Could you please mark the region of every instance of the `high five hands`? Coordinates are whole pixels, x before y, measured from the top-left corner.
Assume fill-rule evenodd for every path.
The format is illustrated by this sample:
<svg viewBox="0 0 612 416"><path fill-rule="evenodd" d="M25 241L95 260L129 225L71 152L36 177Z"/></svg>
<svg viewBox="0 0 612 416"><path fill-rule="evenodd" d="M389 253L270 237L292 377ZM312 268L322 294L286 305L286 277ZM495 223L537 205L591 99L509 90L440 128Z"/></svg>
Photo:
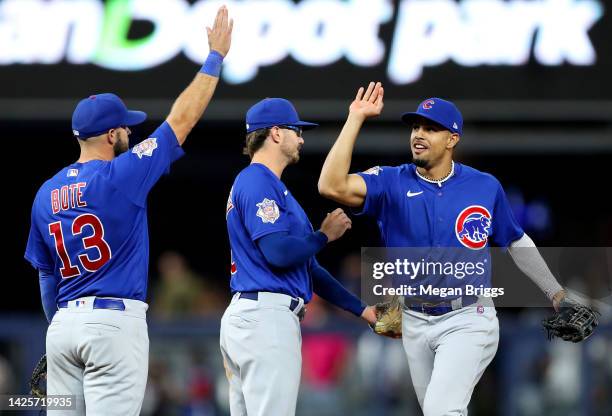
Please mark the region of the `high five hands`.
<svg viewBox="0 0 612 416"><path fill-rule="evenodd" d="M212 29L210 27L206 27L208 38L209 47L211 51L213 50L218 52L224 57L226 56L230 48L231 42L231 37L233 26L233 19L229 19L228 14L227 6L221 6L218 10Z"/></svg>
<svg viewBox="0 0 612 416"><path fill-rule="evenodd" d="M355 99L351 104L349 108L349 113L354 116L360 117L364 119L377 116L381 114L384 105L383 100L384 90L380 82L370 82L367 89L360 87L356 95Z"/></svg>

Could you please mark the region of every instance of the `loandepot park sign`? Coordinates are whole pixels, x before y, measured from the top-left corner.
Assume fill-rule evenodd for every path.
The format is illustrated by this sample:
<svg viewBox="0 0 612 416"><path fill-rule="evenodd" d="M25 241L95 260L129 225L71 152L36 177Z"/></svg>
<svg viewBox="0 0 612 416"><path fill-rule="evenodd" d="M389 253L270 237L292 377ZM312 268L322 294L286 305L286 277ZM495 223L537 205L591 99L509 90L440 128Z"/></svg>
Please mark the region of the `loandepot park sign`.
<svg viewBox="0 0 612 416"><path fill-rule="evenodd" d="M235 23L232 49L225 63L223 77L226 82L234 84L246 83L256 78L260 68L273 65L288 57L308 67L326 66L343 59L358 67L386 66L387 77L397 85L417 82L425 69L451 61L466 68L482 65L505 66L522 66L532 57L542 65L593 65L598 57L587 32L604 14L603 2L594 0L404 0L396 3L385 0L304 0L298 3L286 0L222 1L198 1L192 4L181 0L0 0L0 65L27 64L55 64L65 61L71 64L94 64L114 71L141 71L160 65L182 53L196 63L202 63L208 53L205 26L210 25L220 4L227 4ZM151 34L137 39L127 38L133 20L148 21L152 27ZM390 41L387 45L379 36L381 25L391 24L395 12L397 16Z"/></svg>

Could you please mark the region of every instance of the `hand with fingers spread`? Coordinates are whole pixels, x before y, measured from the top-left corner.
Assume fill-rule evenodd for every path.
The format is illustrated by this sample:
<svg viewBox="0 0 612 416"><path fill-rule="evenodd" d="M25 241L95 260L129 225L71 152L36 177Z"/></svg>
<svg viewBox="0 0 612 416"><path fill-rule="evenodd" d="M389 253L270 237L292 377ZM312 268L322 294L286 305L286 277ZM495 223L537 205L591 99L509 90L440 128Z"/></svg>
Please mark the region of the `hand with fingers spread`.
<svg viewBox="0 0 612 416"><path fill-rule="evenodd" d="M384 106L383 99L384 90L380 82L370 82L367 89L360 87L354 100L349 107L349 113L352 115L356 115L360 116L364 119L380 115Z"/></svg>
<svg viewBox="0 0 612 416"><path fill-rule="evenodd" d="M347 230L351 228L352 224L351 220L341 208L337 208L337 209L330 213L329 212L321 225L320 231L324 233L327 237L329 242L335 241L341 237Z"/></svg>
<svg viewBox="0 0 612 416"><path fill-rule="evenodd" d="M233 19L229 19L226 6L221 6L218 11L212 29L209 27L206 28L208 36L209 49L216 51L224 57L226 56L230 48L231 42L231 35L233 27Z"/></svg>

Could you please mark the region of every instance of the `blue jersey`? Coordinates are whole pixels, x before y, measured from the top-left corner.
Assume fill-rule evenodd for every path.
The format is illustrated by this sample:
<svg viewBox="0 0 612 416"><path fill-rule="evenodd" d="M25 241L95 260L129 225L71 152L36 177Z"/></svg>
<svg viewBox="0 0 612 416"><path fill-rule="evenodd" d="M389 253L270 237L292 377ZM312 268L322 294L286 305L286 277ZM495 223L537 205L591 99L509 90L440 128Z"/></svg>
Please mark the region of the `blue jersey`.
<svg viewBox="0 0 612 416"><path fill-rule="evenodd" d="M455 163L454 174L440 186L426 181L417 176L415 164L407 164L395 167L375 167L359 174L365 180L367 192L361 213L374 217L377 221L385 247L444 247L459 248L446 251L449 256L476 259L489 258L488 245L507 247L512 242L522 237L524 233L514 216L502 186L496 178L467 166ZM486 267L487 275L463 279L444 285L458 287L468 284L484 285L490 288L490 270Z"/></svg>
<svg viewBox="0 0 612 416"><path fill-rule="evenodd" d="M301 237L313 233L313 227L302 208L283 183L272 171L262 164L253 163L240 172L234 182L227 202L226 217L232 259L230 284L232 292L261 291L280 293L302 298L307 302L312 298L312 285L309 271L312 261L288 268L276 268L268 263L256 243L259 238L272 233L287 232L292 236Z"/></svg>
<svg viewBox="0 0 612 416"><path fill-rule="evenodd" d="M95 160L70 165L45 182L39 190L33 203L30 232L25 257L34 267L50 272L61 278L58 288L57 303L85 296L101 296L127 298L144 301L146 297L149 249L146 204L147 196L151 188L183 152L171 127L165 121L150 137L111 161Z"/></svg>

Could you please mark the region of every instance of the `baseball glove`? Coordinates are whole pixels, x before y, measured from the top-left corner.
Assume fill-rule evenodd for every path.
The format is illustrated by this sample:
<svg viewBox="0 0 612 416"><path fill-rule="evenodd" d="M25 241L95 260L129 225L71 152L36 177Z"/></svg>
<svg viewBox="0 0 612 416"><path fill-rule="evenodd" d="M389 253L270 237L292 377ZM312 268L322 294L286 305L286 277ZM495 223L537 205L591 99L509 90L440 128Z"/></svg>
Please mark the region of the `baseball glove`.
<svg viewBox="0 0 612 416"><path fill-rule="evenodd" d="M597 312L588 307L573 300L565 298L561 301L558 313L551 317L542 321L542 323L547 332L548 340L558 337L566 341L571 341L575 343L585 340L593 333L594 329L598 324Z"/></svg>
<svg viewBox="0 0 612 416"><path fill-rule="evenodd" d="M385 336L397 339L402 337L402 304L400 296L393 296L390 301L375 304L377 321L371 326L375 333L382 336Z"/></svg>
<svg viewBox="0 0 612 416"><path fill-rule="evenodd" d="M30 390L30 394L36 397L41 398L46 397L46 392L42 384L42 380L46 379L47 369L47 358L44 354L35 367L29 382Z"/></svg>

